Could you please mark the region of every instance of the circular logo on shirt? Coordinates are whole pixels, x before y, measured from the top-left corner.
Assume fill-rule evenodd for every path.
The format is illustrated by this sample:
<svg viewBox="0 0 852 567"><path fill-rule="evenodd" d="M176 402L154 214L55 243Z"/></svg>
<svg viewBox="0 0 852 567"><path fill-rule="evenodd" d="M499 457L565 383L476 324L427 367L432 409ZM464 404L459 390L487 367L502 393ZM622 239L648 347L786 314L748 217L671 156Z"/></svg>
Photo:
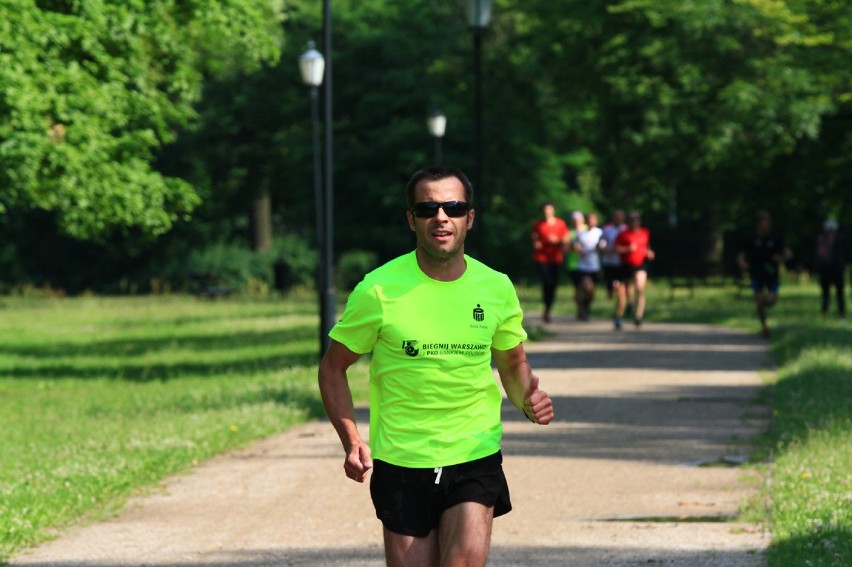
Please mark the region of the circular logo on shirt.
<svg viewBox="0 0 852 567"><path fill-rule="evenodd" d="M402 340L402 347L406 355L412 357L416 357L420 350L416 348L419 342L415 340Z"/></svg>

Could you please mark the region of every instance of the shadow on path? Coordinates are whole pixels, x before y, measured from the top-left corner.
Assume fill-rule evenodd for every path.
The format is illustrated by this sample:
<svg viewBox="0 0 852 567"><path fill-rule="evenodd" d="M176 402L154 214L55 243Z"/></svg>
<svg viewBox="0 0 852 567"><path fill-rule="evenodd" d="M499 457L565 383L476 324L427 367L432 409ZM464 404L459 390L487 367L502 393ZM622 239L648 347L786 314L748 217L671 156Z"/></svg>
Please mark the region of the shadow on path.
<svg viewBox="0 0 852 567"><path fill-rule="evenodd" d="M531 547L507 547L493 546L490 555L488 565L492 567L546 567L576 565L587 567L622 565L662 565L687 567L732 566L745 567L762 565L762 559L749 550L736 550L707 552L703 550L683 550L659 548L643 549L638 555L635 549L615 547L607 548L575 546ZM333 566L374 567L385 566L382 549L353 548L320 548L243 550L230 552L222 551L214 557L176 562L144 562L145 567L274 567L285 566L328 567ZM29 567L127 567L127 563L102 562L81 560L60 562L32 563Z"/></svg>

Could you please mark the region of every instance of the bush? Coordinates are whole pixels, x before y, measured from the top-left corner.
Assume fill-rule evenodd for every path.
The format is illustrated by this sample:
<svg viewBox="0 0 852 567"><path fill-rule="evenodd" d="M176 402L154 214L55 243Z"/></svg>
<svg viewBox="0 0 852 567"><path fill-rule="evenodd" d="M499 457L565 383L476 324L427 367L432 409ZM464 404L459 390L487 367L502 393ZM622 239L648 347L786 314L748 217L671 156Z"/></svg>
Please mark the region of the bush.
<svg viewBox="0 0 852 567"><path fill-rule="evenodd" d="M342 254L337 263L337 272L336 276L338 288L344 290L352 290L361 280L363 276L378 266L378 258L376 253L362 250L353 250Z"/></svg>
<svg viewBox="0 0 852 567"><path fill-rule="evenodd" d="M296 235L287 235L280 238L276 238L269 253L273 255L272 265L282 263L287 266L287 271L292 284L312 284L315 280L318 264L318 254L316 250L308 246L305 240Z"/></svg>
<svg viewBox="0 0 852 567"><path fill-rule="evenodd" d="M274 240L272 247L268 251L256 252L239 243L215 243L205 248L190 252L187 259L177 259L160 271L159 279L171 282L173 288L180 288L192 291L201 291L209 287L226 288L234 292L265 296L272 289L286 290L293 285L311 283L316 269L316 252L295 235Z"/></svg>

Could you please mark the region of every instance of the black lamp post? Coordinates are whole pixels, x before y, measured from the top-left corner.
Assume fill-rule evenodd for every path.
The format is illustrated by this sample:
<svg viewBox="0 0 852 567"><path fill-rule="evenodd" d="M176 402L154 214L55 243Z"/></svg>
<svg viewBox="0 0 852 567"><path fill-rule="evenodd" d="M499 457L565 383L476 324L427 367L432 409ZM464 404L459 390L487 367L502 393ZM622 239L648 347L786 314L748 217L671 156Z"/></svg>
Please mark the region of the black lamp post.
<svg viewBox="0 0 852 567"><path fill-rule="evenodd" d="M310 41L306 52L299 57L299 67L303 83L310 87L314 180L317 240L320 251L324 250L325 230L324 202L322 190L321 159L319 128L319 112L318 89L323 81L325 66L325 61L321 53L316 50L314 41ZM323 313L325 282L327 275L324 270L318 269L318 301L321 313L320 328L320 358L327 347L326 342L327 331Z"/></svg>
<svg viewBox="0 0 852 567"><path fill-rule="evenodd" d="M481 255L486 247L484 228L485 227L483 210L487 208L483 183L483 130L482 107L482 36L490 18L491 10L491 0L468 0L467 12L469 24L473 34L474 49L475 96L474 111L475 121L474 144L475 164L473 184L478 195L479 205L479 239L481 243Z"/></svg>
<svg viewBox="0 0 852 567"><path fill-rule="evenodd" d="M482 194L482 155L483 131L482 108L482 35L488 24L491 12L491 0L468 0L468 21L473 33L474 45L475 100L474 108L475 114L475 153L476 161L475 166L474 183L477 190Z"/></svg>
<svg viewBox="0 0 852 567"><path fill-rule="evenodd" d="M324 92L325 116L324 122L325 138L325 155L324 244L321 254L322 289L320 323L321 356L325 353L330 343L329 332L333 326L336 315L336 297L333 278L333 142L332 60L332 13L330 0L323 0L323 23L324 47L326 62Z"/></svg>
<svg viewBox="0 0 852 567"><path fill-rule="evenodd" d="M435 139L435 165L442 165L442 139L445 133L446 127L446 117L440 110L435 110L430 113L427 119L427 124L429 132Z"/></svg>

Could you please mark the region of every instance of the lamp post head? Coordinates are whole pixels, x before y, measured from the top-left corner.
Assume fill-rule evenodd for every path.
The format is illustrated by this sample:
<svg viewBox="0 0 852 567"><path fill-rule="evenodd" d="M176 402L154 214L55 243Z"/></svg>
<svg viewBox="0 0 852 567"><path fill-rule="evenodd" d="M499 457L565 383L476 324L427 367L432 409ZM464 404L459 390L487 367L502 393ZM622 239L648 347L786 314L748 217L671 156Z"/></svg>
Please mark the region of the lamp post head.
<svg viewBox="0 0 852 567"><path fill-rule="evenodd" d="M468 0L467 9L468 20L470 27L476 30L482 30L488 26L490 18L492 4L491 0Z"/></svg>
<svg viewBox="0 0 852 567"><path fill-rule="evenodd" d="M323 80L325 63L323 55L315 49L315 44L311 40L308 44L308 50L299 57L299 66L303 82L307 85L313 87L317 87L321 85Z"/></svg>
<svg viewBox="0 0 852 567"><path fill-rule="evenodd" d="M445 133L447 120L445 115L440 110L434 110L429 115L427 119L427 124L430 134L434 137L439 138L443 137Z"/></svg>

